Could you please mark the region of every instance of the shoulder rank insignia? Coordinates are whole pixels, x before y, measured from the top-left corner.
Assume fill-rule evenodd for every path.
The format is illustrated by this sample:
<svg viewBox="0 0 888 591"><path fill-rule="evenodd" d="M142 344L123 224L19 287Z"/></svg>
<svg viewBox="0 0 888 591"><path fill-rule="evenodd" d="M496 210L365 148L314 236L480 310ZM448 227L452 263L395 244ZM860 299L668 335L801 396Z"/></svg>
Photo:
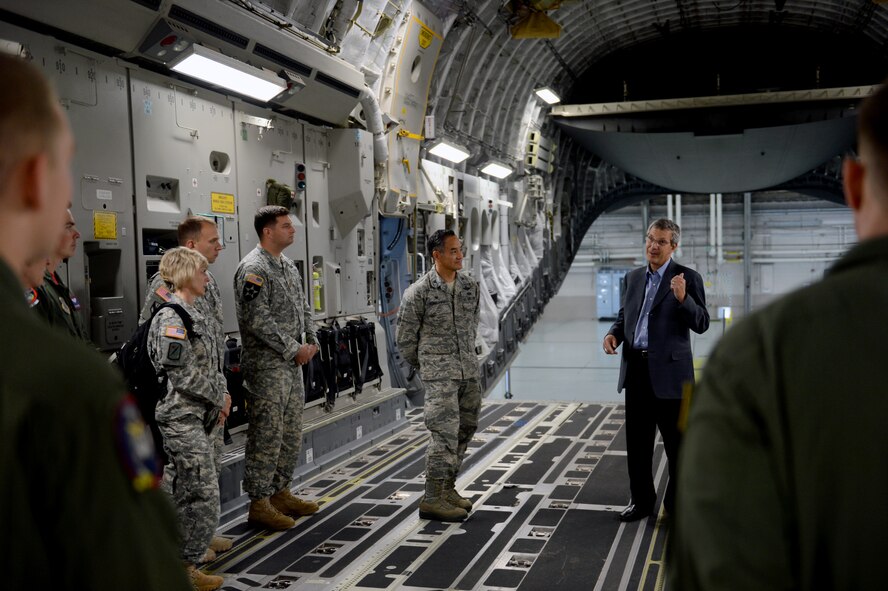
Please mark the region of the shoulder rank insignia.
<svg viewBox="0 0 888 591"><path fill-rule="evenodd" d="M187 331L184 327L176 326L170 326L165 329L164 336L167 337L176 339L183 340L187 338Z"/></svg>
<svg viewBox="0 0 888 591"><path fill-rule="evenodd" d="M124 472L134 489L138 492L158 488L160 471L159 461L156 456L154 442L150 431L144 422L132 396L127 394L118 404L115 410L114 423L114 432L119 461Z"/></svg>
<svg viewBox="0 0 888 591"><path fill-rule="evenodd" d="M259 294L264 284L264 278L256 274L248 273L246 275L243 290L243 297L245 301L250 301L256 298Z"/></svg>
<svg viewBox="0 0 888 591"><path fill-rule="evenodd" d="M39 298L38 293L35 289L31 288L25 291L25 297L26 301L31 308L35 307L39 302Z"/></svg>
<svg viewBox="0 0 888 591"><path fill-rule="evenodd" d="M59 296L58 299L61 309L66 313L64 314L70 315L71 311L65 300L63 296Z"/></svg>
<svg viewBox="0 0 888 591"><path fill-rule="evenodd" d="M155 290L155 294L164 302L169 302L171 299L171 294L169 290L165 285L161 285Z"/></svg>

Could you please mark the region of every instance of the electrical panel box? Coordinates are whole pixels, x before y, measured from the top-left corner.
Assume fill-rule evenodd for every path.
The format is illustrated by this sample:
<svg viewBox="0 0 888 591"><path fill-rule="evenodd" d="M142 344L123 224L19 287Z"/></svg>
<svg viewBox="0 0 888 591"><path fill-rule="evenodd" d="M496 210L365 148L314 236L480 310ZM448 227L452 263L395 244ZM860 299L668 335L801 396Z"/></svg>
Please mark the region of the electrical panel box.
<svg viewBox="0 0 888 591"><path fill-rule="evenodd" d="M625 275L631 269L623 268L599 268L596 274L596 299L598 318L605 320L615 320L618 316L622 300L621 296L624 288L624 283Z"/></svg>
<svg viewBox="0 0 888 591"><path fill-rule="evenodd" d="M370 214L374 190L374 169L372 135L365 131L354 129L337 129L328 131L330 146L328 155L330 160L329 197L331 213L341 235L347 235L356 226L358 222Z"/></svg>

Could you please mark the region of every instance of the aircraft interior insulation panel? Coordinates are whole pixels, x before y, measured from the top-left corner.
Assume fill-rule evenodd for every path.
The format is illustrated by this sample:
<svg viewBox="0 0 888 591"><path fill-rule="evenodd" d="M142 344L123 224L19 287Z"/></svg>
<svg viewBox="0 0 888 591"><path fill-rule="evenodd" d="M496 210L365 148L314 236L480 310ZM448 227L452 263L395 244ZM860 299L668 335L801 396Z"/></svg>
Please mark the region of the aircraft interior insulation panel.
<svg viewBox="0 0 888 591"><path fill-rule="evenodd" d="M399 127L388 134L389 158L388 169L389 179L389 191L399 194L402 202L406 196L411 200L417 196L420 142L425 132L423 128L430 83L443 42L441 21L419 3L413 2L402 36L402 46L398 49L399 57L393 71L388 71L383 83L386 91L380 98L381 108L398 122ZM383 203L396 203L397 199L385 199ZM387 210L383 213L397 213Z"/></svg>

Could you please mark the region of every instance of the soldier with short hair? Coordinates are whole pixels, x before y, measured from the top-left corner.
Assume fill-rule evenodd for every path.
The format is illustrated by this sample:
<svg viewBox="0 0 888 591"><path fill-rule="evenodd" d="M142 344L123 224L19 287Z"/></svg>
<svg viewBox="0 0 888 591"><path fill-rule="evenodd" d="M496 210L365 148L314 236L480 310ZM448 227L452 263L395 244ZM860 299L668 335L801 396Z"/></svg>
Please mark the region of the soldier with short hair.
<svg viewBox="0 0 888 591"><path fill-rule="evenodd" d="M196 251L205 257L209 265L214 264L223 248L216 223L207 217L199 216L188 216L177 227L177 238L180 246ZM212 273L207 270L209 280L204 294L195 298L193 305L197 308L208 323L218 342L224 344L220 349L220 366L224 367L225 340L223 311L221 294L216 280ZM159 306L172 300L171 287L158 272L153 275L149 282L139 320L140 324L150 319L153 312ZM224 442L224 421L222 419L211 435L213 443L213 457L217 475L221 473ZM216 558L216 553L225 552L232 547L231 539L214 535L201 562L210 562ZM231 398L225 386L225 405L231 405ZM167 469L175 469L171 465Z"/></svg>
<svg viewBox="0 0 888 591"><path fill-rule="evenodd" d="M55 247L72 191L70 179L75 140L57 98L39 69L21 59L0 55L0 180L0 324L8 338L0 339L0 404L3 427L0 433L0 567L6 589L136 589L174 591L190 589L175 549L176 528L174 514L156 484L153 442L133 400L127 396L121 379L102 356L55 331L31 313L22 297L25 267L37 262L39 273Z"/></svg>
<svg viewBox="0 0 888 591"><path fill-rule="evenodd" d="M463 256L460 240L452 230L438 230L427 239L428 252L434 261L434 267L405 291L398 314L397 343L406 361L418 369L425 388L425 423L430 432L430 442L427 450L425 495L419 506L419 517L443 521L460 521L466 518L473 504L456 491L455 482L469 443L477 428L482 396L479 383L480 371L475 345L480 316L480 293L478 283L466 273L461 273Z"/></svg>
<svg viewBox="0 0 888 591"><path fill-rule="evenodd" d="M153 365L167 376L167 392L156 406L156 421L162 435L164 448L169 459L163 478L163 488L170 494L177 509L181 536L181 556L194 586L201 589L217 589L224 580L220 577L207 575L196 569L211 541L220 516L220 497L217 474L214 461L212 432L230 411L230 400L225 397L225 382L220 361L223 343L218 340L210 320L195 305L197 299L203 295L209 281L206 258L195 250L179 247L166 252L160 262L160 275L173 289L169 302L180 305L192 319L191 335L177 311L171 307L162 308L152 318L148 338L148 349Z"/></svg>
<svg viewBox="0 0 888 591"><path fill-rule="evenodd" d="M68 209L66 222L55 251L46 261L43 279L38 291L41 300L46 304L42 306L38 306L37 310L44 316L51 325L59 327L75 338L82 340L87 344L91 343L83 322L80 301L64 282L57 272L59 265L74 255L76 250L77 242L81 235L78 230L70 209Z"/></svg>
<svg viewBox="0 0 888 591"><path fill-rule="evenodd" d="M254 226L259 237L259 245L244 257L237 269L234 281L237 316L243 343L242 365L250 412L245 458L244 489L251 499L248 520L251 524L275 530L286 529L295 525L294 517L312 514L318 510L318 504L296 498L289 489L298 459L302 438L302 421L304 398L302 367L319 351L310 307L304 292L302 279L294 262L283 254L283 250L294 242L295 230L287 208L279 206L264 206L255 215Z"/></svg>
<svg viewBox="0 0 888 591"><path fill-rule="evenodd" d="M208 218L200 216L189 216L178 225L177 234L179 246L189 248L201 253L211 266L217 259L219 254L223 248L216 223ZM196 304L208 319L214 320L214 328L220 336L224 335L224 325L221 295L216 281L212 273L208 271L210 281L205 294L196 300ZM150 279L140 316L139 323L147 321L154 309L170 299L170 291L159 273L155 273Z"/></svg>

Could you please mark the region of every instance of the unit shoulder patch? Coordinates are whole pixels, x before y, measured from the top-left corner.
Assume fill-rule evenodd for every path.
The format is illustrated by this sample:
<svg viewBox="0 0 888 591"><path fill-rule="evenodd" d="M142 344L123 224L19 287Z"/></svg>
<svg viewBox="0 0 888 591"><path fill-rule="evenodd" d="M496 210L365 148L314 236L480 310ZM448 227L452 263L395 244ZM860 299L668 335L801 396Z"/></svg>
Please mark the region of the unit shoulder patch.
<svg viewBox="0 0 888 591"><path fill-rule="evenodd" d="M31 288L25 291L25 298L28 305L32 308L39 304L39 298L38 293L35 289Z"/></svg>
<svg viewBox="0 0 888 591"><path fill-rule="evenodd" d="M251 273L247 273L244 278L243 295L244 300L248 302L256 298L259 294L265 281L263 277L259 275Z"/></svg>
<svg viewBox="0 0 888 591"><path fill-rule="evenodd" d="M170 326L165 329L164 336L180 340L185 340L187 337L187 331L184 327L178 326Z"/></svg>
<svg viewBox="0 0 888 591"><path fill-rule="evenodd" d="M160 468L156 456L153 439L150 431L144 422L136 404L131 395L126 395L115 408L114 423L114 432L119 461L124 472L134 489L139 492L158 488L160 480Z"/></svg>
<svg viewBox="0 0 888 591"><path fill-rule="evenodd" d="M172 362L175 364L182 360L183 347L182 343L178 342L170 342L168 345L164 362Z"/></svg>

